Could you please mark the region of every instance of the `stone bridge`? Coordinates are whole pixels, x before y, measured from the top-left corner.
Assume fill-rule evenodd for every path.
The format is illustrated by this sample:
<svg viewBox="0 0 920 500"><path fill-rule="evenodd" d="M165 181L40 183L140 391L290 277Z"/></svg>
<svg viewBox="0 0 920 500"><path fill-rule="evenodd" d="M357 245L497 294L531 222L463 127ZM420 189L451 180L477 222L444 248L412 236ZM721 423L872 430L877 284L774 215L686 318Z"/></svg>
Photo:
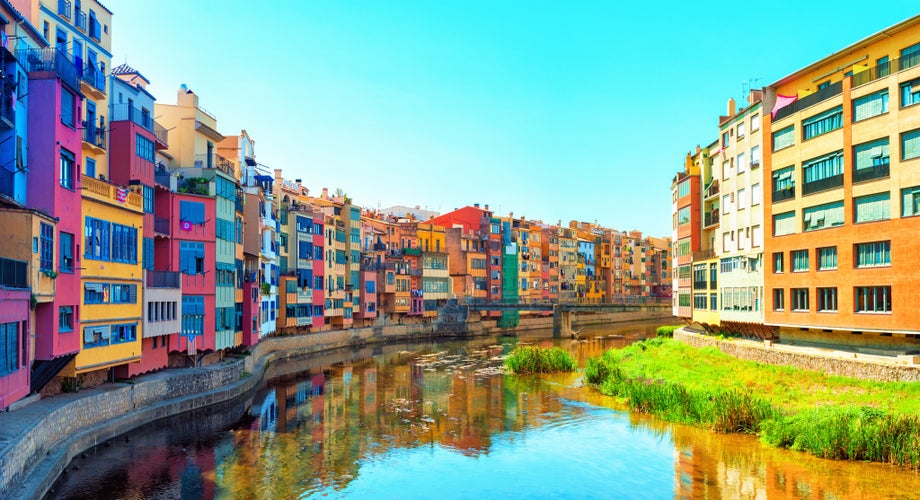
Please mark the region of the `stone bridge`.
<svg viewBox="0 0 920 500"><path fill-rule="evenodd" d="M638 300L623 303L553 302L549 301L531 302L474 302L463 305L470 311L524 311L553 312L553 336L557 338L576 335L572 328L572 316L577 313L608 313L671 310L670 302L652 301L643 301Z"/></svg>

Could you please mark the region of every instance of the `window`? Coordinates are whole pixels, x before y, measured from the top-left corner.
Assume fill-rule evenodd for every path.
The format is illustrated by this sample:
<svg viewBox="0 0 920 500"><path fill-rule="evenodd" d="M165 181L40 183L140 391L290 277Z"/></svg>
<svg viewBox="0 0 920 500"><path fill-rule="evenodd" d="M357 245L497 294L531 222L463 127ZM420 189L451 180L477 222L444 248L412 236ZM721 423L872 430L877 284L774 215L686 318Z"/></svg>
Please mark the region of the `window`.
<svg viewBox="0 0 920 500"><path fill-rule="evenodd" d="M688 179L678 185L678 198L686 196L690 194L690 180Z"/></svg>
<svg viewBox="0 0 920 500"><path fill-rule="evenodd" d="M136 324L124 324L120 325L111 325L111 343L114 344L130 342L136 341Z"/></svg>
<svg viewBox="0 0 920 500"><path fill-rule="evenodd" d="M40 223L40 271L53 271L53 260L54 238L54 227L45 223Z"/></svg>
<svg viewBox="0 0 920 500"><path fill-rule="evenodd" d="M791 268L792 272L805 272L809 270L809 250L796 250L790 252L790 259L792 264Z"/></svg>
<svg viewBox="0 0 920 500"><path fill-rule="evenodd" d="M855 162L854 167L853 178L854 182L879 178L883 178L888 177L889 173L890 150L889 145L889 139L886 137L854 146L853 150Z"/></svg>
<svg viewBox="0 0 920 500"><path fill-rule="evenodd" d="M854 265L858 268L887 266L891 266L890 241L880 241L876 242L860 243L855 245Z"/></svg>
<svg viewBox="0 0 920 500"><path fill-rule="evenodd" d="M758 205L762 203L762 189L760 183L756 183L751 186L751 205L754 206Z"/></svg>
<svg viewBox="0 0 920 500"><path fill-rule="evenodd" d="M806 288L794 288L790 290L792 303L791 307L793 311L809 311L809 290Z"/></svg>
<svg viewBox="0 0 920 500"><path fill-rule="evenodd" d="M73 254L73 244L74 238L73 234L62 232L60 232L60 257L59 272L73 273L73 261L74 263Z"/></svg>
<svg viewBox="0 0 920 500"><path fill-rule="evenodd" d="M891 286L866 286L864 287L855 287L855 312L866 312L889 313L892 311L891 295Z"/></svg>
<svg viewBox="0 0 920 500"><path fill-rule="evenodd" d="M59 333L69 332L73 331L74 323L74 306L61 306L59 309Z"/></svg>
<svg viewBox="0 0 920 500"><path fill-rule="evenodd" d="M708 298L706 293L693 293L693 305L695 310L706 310L708 303Z"/></svg>
<svg viewBox="0 0 920 500"><path fill-rule="evenodd" d="M235 240L235 225L234 221L217 217L215 224L215 237L225 241L234 242Z"/></svg>
<svg viewBox="0 0 920 500"><path fill-rule="evenodd" d="M142 259L142 267L147 270L154 270L154 240L151 238L143 238Z"/></svg>
<svg viewBox="0 0 920 500"><path fill-rule="evenodd" d="M205 220L205 208L204 203L198 202L186 201L182 200L180 203L180 220L194 224L203 224Z"/></svg>
<svg viewBox="0 0 920 500"><path fill-rule="evenodd" d="M809 231L839 226L844 224L844 208L843 201L840 201L811 207L803 208L803 231Z"/></svg>
<svg viewBox="0 0 920 500"><path fill-rule="evenodd" d="M142 187L143 194L144 212L150 214L154 213L154 188L144 185Z"/></svg>
<svg viewBox="0 0 920 500"><path fill-rule="evenodd" d="M111 327L107 325L96 325L92 326L88 326L83 328L83 348L91 348L111 345L110 344L111 338Z"/></svg>
<svg viewBox="0 0 920 500"><path fill-rule="evenodd" d="M888 55L883 57L876 60L877 70L878 77L881 78L889 75L890 70L889 63L889 59Z"/></svg>
<svg viewBox="0 0 920 500"><path fill-rule="evenodd" d="M296 218L296 230L299 232L309 233L312 225L311 220L307 218L298 215Z"/></svg>
<svg viewBox="0 0 920 500"><path fill-rule="evenodd" d="M89 177L96 177L96 163L94 159L88 157L84 159L85 165L86 175Z"/></svg>
<svg viewBox="0 0 920 500"><path fill-rule="evenodd" d="M821 90L830 86L830 79L819 84L818 85L817 89L820 90Z"/></svg>
<svg viewBox="0 0 920 500"><path fill-rule="evenodd" d="M913 187L907 188L901 190L902 200L901 213L902 217L920 215L920 186Z"/></svg>
<svg viewBox="0 0 920 500"><path fill-rule="evenodd" d="M909 131L901 134L901 155L903 160L907 160L913 158L920 157L920 129Z"/></svg>
<svg viewBox="0 0 920 500"><path fill-rule="evenodd" d="M109 302L109 285L104 283L84 283L84 304L103 304Z"/></svg>
<svg viewBox="0 0 920 500"><path fill-rule="evenodd" d="M842 106L837 106L819 114L803 120L802 125L803 140L807 140L813 137L819 136L837 129L841 128L843 123L842 114Z"/></svg>
<svg viewBox="0 0 920 500"><path fill-rule="evenodd" d="M803 195L809 194L842 186L843 162L843 151L837 151L832 153L803 162Z"/></svg>
<svg viewBox="0 0 920 500"><path fill-rule="evenodd" d="M743 187L738 191L737 195L737 199L739 207L737 208L742 209L747 208L746 199L746 191Z"/></svg>
<svg viewBox="0 0 920 500"><path fill-rule="evenodd" d="M731 174L731 163L728 161L724 161L722 164L722 176L724 180L728 179Z"/></svg>
<svg viewBox="0 0 920 500"><path fill-rule="evenodd" d="M710 296L710 310L717 311L718 309L718 294L716 293L711 293Z"/></svg>
<svg viewBox="0 0 920 500"><path fill-rule="evenodd" d="M75 162L73 153L70 152L62 148L60 154L60 185L69 189L74 189L74 182Z"/></svg>
<svg viewBox="0 0 920 500"><path fill-rule="evenodd" d="M760 119L759 114L754 114L752 115L751 116L751 126L750 128L752 132L757 131L760 129Z"/></svg>
<svg viewBox="0 0 920 500"><path fill-rule="evenodd" d="M192 275L199 274L204 274L204 242L192 242L182 241L180 244L180 272L186 274Z"/></svg>
<svg viewBox="0 0 920 500"><path fill-rule="evenodd" d="M136 135L136 156L153 163L155 160L155 150L153 141L150 140L138 133Z"/></svg>
<svg viewBox="0 0 920 500"><path fill-rule="evenodd" d="M772 133L773 151L777 151L793 145L795 140L794 131L794 125L789 126L776 132Z"/></svg>
<svg viewBox="0 0 920 500"><path fill-rule="evenodd" d="M723 149L729 146L729 131L728 133L727 131L722 133L722 141L721 145Z"/></svg>
<svg viewBox="0 0 920 500"><path fill-rule="evenodd" d="M111 290L109 303L116 304L133 304L137 303L137 285L119 284L112 284L110 288Z"/></svg>
<svg viewBox="0 0 920 500"><path fill-rule="evenodd" d="M746 122L742 121L737 125L737 129L736 138L740 138L744 137L745 133L745 123Z"/></svg>
<svg viewBox="0 0 920 500"><path fill-rule="evenodd" d="M834 247L822 247L817 249L818 263L818 270L829 270L837 268L837 249L835 245Z"/></svg>
<svg viewBox="0 0 920 500"><path fill-rule="evenodd" d="M753 169L759 167L761 163L762 157L760 146L753 146L751 149L751 168Z"/></svg>
<svg viewBox="0 0 920 500"><path fill-rule="evenodd" d="M690 207L685 207L678 210L678 226L686 224L690 222Z"/></svg>
<svg viewBox="0 0 920 500"><path fill-rule="evenodd" d="M791 211L786 213L778 214L773 216L773 236L780 236L795 233L795 211Z"/></svg>
<svg viewBox="0 0 920 500"><path fill-rule="evenodd" d="M852 100L853 102L853 122L855 122L883 114L888 112L889 106L889 94L887 89Z"/></svg>
<svg viewBox="0 0 920 500"><path fill-rule="evenodd" d="M0 378L19 369L20 365L20 349L19 322L12 322L0 324Z"/></svg>
<svg viewBox="0 0 920 500"><path fill-rule="evenodd" d="M906 107L920 102L920 79L916 79L900 85L901 93L901 107Z"/></svg>
<svg viewBox="0 0 920 500"><path fill-rule="evenodd" d="M725 194L724 196L723 194L722 205L722 213L724 214L728 214L730 210L731 204L731 199L732 195L730 194Z"/></svg>
<svg viewBox="0 0 920 500"><path fill-rule="evenodd" d="M763 244L763 231L761 225L752 226L753 239L752 240L752 248L760 248Z"/></svg>
<svg viewBox="0 0 920 500"><path fill-rule="evenodd" d="M65 88L61 87L61 121L63 124L73 128L75 127L75 114L76 116L75 104L76 100L74 94Z"/></svg>
<svg viewBox="0 0 920 500"><path fill-rule="evenodd" d="M854 202L854 222L858 223L882 220L886 220L890 218L890 192L884 192L876 194L864 196L855 198Z"/></svg>
<svg viewBox="0 0 920 500"><path fill-rule="evenodd" d="M746 158L744 153L739 153L737 156L737 173L742 173L746 171Z"/></svg>
<svg viewBox="0 0 920 500"><path fill-rule="evenodd" d="M784 273L784 252L774 252L773 255L773 273Z"/></svg>
<svg viewBox="0 0 920 500"><path fill-rule="evenodd" d="M691 243L689 237L678 241L678 256L683 256L690 255L691 251L690 250L691 247L690 244Z"/></svg>
<svg viewBox="0 0 920 500"><path fill-rule="evenodd" d="M135 228L112 223L111 227L112 231L112 250L111 255L112 261L128 263L137 263L137 250L138 244L137 229Z"/></svg>
<svg viewBox="0 0 920 500"><path fill-rule="evenodd" d="M692 269L693 275L693 288L698 290L703 288L703 290L707 289L707 276L708 266L705 264L694 264Z"/></svg>
<svg viewBox="0 0 920 500"><path fill-rule="evenodd" d="M773 194L772 199L774 203L795 197L795 189L794 166L790 166L773 172L772 176L773 188Z"/></svg>
<svg viewBox="0 0 920 500"><path fill-rule="evenodd" d="M827 288L816 288L817 304L817 310L820 312L837 312L837 287L829 287Z"/></svg>
<svg viewBox="0 0 920 500"><path fill-rule="evenodd" d="M778 289L773 289L773 309L776 311L784 311L784 289L780 288Z"/></svg>

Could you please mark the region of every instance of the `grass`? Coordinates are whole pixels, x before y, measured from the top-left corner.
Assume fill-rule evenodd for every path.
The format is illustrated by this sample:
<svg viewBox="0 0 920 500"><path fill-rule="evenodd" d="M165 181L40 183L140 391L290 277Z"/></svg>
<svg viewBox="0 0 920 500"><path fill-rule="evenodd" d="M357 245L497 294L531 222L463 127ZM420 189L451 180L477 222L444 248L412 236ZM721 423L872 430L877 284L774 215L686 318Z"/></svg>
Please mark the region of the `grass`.
<svg viewBox="0 0 920 500"><path fill-rule="evenodd" d="M697 349L665 338L656 338L604 353L601 357L589 359L585 371L586 380L606 394L620 397L634 410L654 414L669 421L706 426L720 432L756 433L766 444L810 452L821 457L880 461L920 470L920 384L878 382L826 375L816 372L739 360L712 348Z"/></svg>
<svg viewBox="0 0 920 500"><path fill-rule="evenodd" d="M673 337L673 333L676 329L681 328L681 325L671 325L667 326L661 326L656 329L656 335L659 337L664 337L671 338Z"/></svg>
<svg viewBox="0 0 920 500"><path fill-rule="evenodd" d="M517 346L508 356L505 360L505 364L515 373L520 374L550 373L559 372L574 372L577 368L577 364L571 353L558 347L544 348L533 346Z"/></svg>

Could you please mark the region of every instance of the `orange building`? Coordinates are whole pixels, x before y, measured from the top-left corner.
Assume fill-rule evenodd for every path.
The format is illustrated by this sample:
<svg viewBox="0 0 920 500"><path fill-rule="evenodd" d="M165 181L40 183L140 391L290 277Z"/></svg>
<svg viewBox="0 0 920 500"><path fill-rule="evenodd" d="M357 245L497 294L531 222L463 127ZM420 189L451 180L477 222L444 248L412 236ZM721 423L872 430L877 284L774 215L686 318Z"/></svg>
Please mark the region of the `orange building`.
<svg viewBox="0 0 920 500"><path fill-rule="evenodd" d="M920 248L916 237L920 228L920 151L920 15L865 38L776 82L765 90L763 125L764 163L763 184L771 194L764 197L764 223L769 225L764 244L765 268L766 323L780 327L780 338L802 342L843 344L867 352L904 353L916 345L905 343L920 332L920 290L916 285Z"/></svg>
<svg viewBox="0 0 920 500"><path fill-rule="evenodd" d="M677 173L672 182L672 239L674 243L673 262L673 315L682 318L690 318L692 314L691 264L694 252L698 252L701 247L701 198L700 179L701 163L708 161L708 148L703 149L697 146L695 155L687 154L683 171Z"/></svg>

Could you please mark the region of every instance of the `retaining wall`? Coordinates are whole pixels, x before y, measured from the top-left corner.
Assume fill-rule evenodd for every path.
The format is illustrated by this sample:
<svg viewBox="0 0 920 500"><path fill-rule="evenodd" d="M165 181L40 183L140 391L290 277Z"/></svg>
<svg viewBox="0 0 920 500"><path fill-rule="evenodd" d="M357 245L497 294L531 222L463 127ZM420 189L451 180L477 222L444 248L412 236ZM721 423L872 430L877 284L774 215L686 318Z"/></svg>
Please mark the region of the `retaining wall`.
<svg viewBox="0 0 920 500"><path fill-rule="evenodd" d="M674 331L674 339L695 347L715 347L725 353L738 358L767 364L791 366L797 368L822 372L834 375L882 381L920 381L920 366L899 361L896 357L884 357L855 353L824 350L812 348L738 339L724 340L714 337L702 335L682 328Z"/></svg>

